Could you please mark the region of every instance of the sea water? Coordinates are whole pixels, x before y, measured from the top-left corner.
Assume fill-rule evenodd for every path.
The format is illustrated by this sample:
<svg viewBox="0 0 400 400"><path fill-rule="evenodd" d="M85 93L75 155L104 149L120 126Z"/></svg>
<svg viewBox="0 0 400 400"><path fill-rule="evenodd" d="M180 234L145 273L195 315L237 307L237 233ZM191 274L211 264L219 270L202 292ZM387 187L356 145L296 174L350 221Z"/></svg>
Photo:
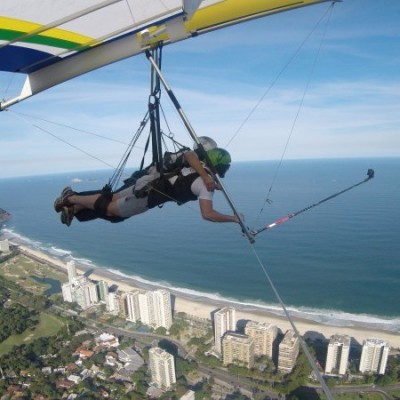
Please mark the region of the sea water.
<svg viewBox="0 0 400 400"><path fill-rule="evenodd" d="M272 280L282 299L293 314L321 322L332 322L344 325L355 323L400 332L400 210L400 159L354 159L285 161L277 170L278 162L234 163L224 180L224 184L237 209L245 215L247 225L252 229L258 229L286 215L300 210L367 178L367 169L375 169L375 178L272 229L259 234L254 245L250 245L237 224L217 224L201 220L197 201L179 207L171 203L117 224L100 220L83 223L74 220L70 227L61 224L59 216L53 209L54 200L65 186L70 185L77 191L100 189L106 182L112 171L86 172L7 179L0 179L0 205L14 216L2 230L32 247L64 260L74 259L97 268L106 268L120 274L156 284L171 287L195 297L225 298L250 307L255 304L279 313L280 307L267 279ZM225 213L231 213L222 193L215 193L215 209Z"/></svg>

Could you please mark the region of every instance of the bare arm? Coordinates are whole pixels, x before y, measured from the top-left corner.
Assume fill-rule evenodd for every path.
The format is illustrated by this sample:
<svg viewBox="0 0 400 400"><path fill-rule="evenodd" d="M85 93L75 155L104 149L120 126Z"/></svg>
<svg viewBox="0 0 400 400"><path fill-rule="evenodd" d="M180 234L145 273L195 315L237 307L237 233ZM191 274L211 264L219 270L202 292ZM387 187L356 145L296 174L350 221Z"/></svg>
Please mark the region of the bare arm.
<svg viewBox="0 0 400 400"><path fill-rule="evenodd" d="M199 204L202 217L207 220L213 222L234 222L238 223L239 221L236 215L229 215L223 214L213 209L213 202L210 200L203 199L199 199Z"/></svg>
<svg viewBox="0 0 400 400"><path fill-rule="evenodd" d="M216 183L213 179L207 172L202 165L200 161L195 153L191 151L189 151L184 154L184 156L189 165L199 174L207 188L208 191L213 191L217 188L217 184Z"/></svg>

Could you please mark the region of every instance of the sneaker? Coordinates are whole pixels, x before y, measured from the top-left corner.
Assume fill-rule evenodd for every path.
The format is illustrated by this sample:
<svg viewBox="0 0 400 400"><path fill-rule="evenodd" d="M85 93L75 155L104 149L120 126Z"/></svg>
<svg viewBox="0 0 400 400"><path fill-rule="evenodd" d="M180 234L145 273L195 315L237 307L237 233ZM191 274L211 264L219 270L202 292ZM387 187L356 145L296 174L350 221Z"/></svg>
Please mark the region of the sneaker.
<svg viewBox="0 0 400 400"><path fill-rule="evenodd" d="M70 205L68 201L68 198L73 195L76 194L72 191L71 187L67 186L69 187L64 188L61 194L61 196L56 199L54 203L54 208L56 212L61 212L63 208Z"/></svg>
<svg viewBox="0 0 400 400"><path fill-rule="evenodd" d="M62 224L64 224L68 226L70 226L74 217L74 213L73 212L72 207L63 207L61 211L61 220Z"/></svg>

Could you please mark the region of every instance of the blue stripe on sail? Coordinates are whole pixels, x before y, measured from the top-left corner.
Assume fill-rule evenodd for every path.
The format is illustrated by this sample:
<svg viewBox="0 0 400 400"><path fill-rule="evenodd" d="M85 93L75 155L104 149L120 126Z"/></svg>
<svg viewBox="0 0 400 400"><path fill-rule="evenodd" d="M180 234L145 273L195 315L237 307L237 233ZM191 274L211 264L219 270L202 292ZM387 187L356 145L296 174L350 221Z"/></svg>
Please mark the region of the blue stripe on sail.
<svg viewBox="0 0 400 400"><path fill-rule="evenodd" d="M45 65L53 63L59 60L59 58L50 53L23 47L9 45L0 49L0 71L14 72L29 73L41 68Z"/></svg>

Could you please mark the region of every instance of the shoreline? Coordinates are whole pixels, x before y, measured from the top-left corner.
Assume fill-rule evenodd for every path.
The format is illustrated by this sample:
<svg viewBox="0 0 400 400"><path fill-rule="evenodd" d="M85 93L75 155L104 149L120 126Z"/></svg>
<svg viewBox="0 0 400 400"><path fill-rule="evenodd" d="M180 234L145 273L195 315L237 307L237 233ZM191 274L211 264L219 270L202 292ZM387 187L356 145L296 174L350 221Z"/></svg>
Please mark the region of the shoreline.
<svg viewBox="0 0 400 400"><path fill-rule="evenodd" d="M242 304L226 299L213 299L203 296L196 296L180 292L169 287L165 287L174 297L174 313L182 312L197 318L211 320L211 313L224 306L231 306L235 308L237 321L248 320L270 323L277 326L283 332L292 328L286 317L264 309L260 306L249 304ZM328 340L333 334L344 334L349 336L360 344L366 339L373 338L378 338L387 342L392 349L400 349L400 334L372 327L368 327L366 323L357 325L357 321L352 321L353 326L342 326L331 324L325 324L295 316L289 311L299 333L306 338L319 338ZM86 274L91 280L105 280L110 287L116 285L120 291L129 292L136 289L147 290L153 290L160 287L160 285L141 282L133 277L125 276L104 268L86 265L76 262L76 269L79 274ZM44 263L51 267L67 273L66 263L54 257L49 256L43 252L15 242L9 237L10 244L19 248L23 255Z"/></svg>

